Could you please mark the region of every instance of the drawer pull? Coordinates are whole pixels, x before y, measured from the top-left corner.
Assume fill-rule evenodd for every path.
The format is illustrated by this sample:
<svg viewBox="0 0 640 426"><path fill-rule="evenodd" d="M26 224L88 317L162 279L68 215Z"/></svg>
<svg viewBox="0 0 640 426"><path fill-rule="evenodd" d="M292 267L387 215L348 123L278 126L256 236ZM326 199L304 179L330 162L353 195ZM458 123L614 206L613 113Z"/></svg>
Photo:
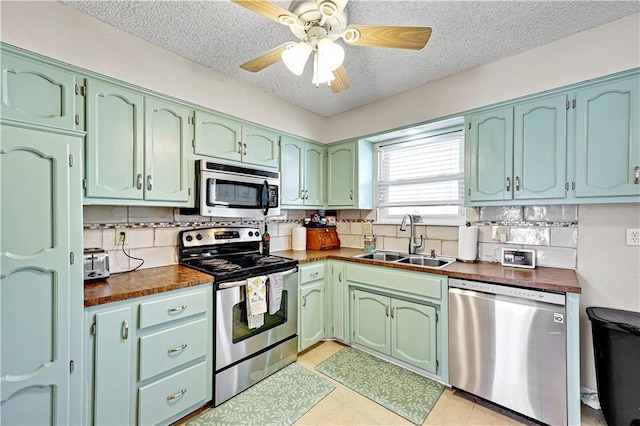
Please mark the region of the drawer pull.
<svg viewBox="0 0 640 426"><path fill-rule="evenodd" d="M183 305L181 306L168 309L168 314L180 312L186 309L187 307L187 305Z"/></svg>
<svg viewBox="0 0 640 426"><path fill-rule="evenodd" d="M314 277L318 276L319 272L317 271L313 273L308 274L311 276L309 277Z"/></svg>
<svg viewBox="0 0 640 426"><path fill-rule="evenodd" d="M167 401L170 401L178 398L185 394L187 390L186 389L182 389L181 391L175 394L167 396Z"/></svg>
<svg viewBox="0 0 640 426"><path fill-rule="evenodd" d="M173 348L168 349L167 353L168 352L170 354L183 351L186 347L187 349L187 344L183 344L183 345Z"/></svg>

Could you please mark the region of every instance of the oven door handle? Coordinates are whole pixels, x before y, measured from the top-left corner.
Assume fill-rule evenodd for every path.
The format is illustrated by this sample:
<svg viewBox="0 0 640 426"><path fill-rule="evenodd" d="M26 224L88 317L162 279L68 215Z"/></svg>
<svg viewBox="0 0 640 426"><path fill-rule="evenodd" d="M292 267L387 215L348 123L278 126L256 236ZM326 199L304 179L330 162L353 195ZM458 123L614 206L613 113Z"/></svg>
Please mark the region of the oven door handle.
<svg viewBox="0 0 640 426"><path fill-rule="evenodd" d="M225 289L243 286L247 284L247 280L242 280L240 281L230 282L219 284L218 287L220 289ZM292 268L292 269L282 272L283 276L286 276L294 273L297 272L297 268Z"/></svg>

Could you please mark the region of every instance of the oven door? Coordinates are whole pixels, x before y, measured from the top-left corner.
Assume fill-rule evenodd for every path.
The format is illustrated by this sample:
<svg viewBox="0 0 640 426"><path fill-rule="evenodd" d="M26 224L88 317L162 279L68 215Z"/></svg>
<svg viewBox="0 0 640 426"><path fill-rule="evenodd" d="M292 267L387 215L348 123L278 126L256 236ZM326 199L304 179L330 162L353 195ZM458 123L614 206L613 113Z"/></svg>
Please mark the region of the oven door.
<svg viewBox="0 0 640 426"><path fill-rule="evenodd" d="M264 325L257 328L249 328L247 322L247 313L245 297L245 280L232 283L220 283L215 295L216 301L216 310L215 337L216 345L215 370L217 371L236 363L273 345L297 334L297 326L298 278L297 269L293 269L292 272L284 272L282 297L279 311L272 315L264 313Z"/></svg>

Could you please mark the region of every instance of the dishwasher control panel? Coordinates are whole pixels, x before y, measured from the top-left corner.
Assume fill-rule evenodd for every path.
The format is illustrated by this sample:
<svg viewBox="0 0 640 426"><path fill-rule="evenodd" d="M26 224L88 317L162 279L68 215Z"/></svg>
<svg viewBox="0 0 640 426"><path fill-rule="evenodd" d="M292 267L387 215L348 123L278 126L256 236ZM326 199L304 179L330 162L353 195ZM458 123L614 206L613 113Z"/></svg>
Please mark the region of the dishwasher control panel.
<svg viewBox="0 0 640 426"><path fill-rule="evenodd" d="M504 285L451 278L449 281L449 287L458 288L486 293L514 297L565 306L565 298L564 294L554 293L508 286Z"/></svg>

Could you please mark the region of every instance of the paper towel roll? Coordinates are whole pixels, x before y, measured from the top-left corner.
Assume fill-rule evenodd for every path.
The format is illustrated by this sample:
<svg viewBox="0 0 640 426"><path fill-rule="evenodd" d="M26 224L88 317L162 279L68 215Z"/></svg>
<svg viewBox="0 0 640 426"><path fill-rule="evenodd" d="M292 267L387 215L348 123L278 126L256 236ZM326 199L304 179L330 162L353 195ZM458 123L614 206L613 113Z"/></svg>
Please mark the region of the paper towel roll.
<svg viewBox="0 0 640 426"><path fill-rule="evenodd" d="M477 255L478 226L461 226L459 229L458 252L458 260L469 262L473 262L476 261Z"/></svg>
<svg viewBox="0 0 640 426"><path fill-rule="evenodd" d="M300 226L292 228L292 250L306 250L306 228Z"/></svg>

